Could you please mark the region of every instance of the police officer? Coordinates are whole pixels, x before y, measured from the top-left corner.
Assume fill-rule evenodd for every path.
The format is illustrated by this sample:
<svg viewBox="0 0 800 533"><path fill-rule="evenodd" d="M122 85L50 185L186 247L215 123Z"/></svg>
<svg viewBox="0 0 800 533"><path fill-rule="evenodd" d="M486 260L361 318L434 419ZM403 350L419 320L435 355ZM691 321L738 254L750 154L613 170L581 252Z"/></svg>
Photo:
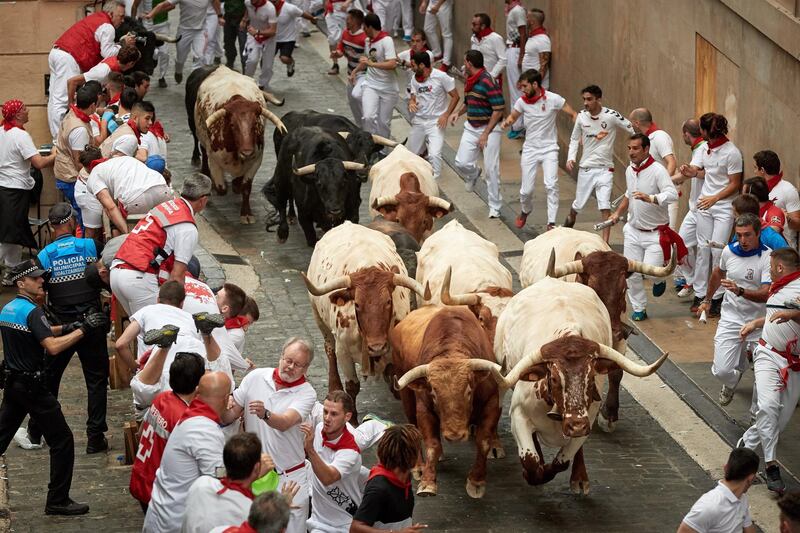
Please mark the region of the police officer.
<svg viewBox="0 0 800 533"><path fill-rule="evenodd" d="M106 325L103 315L93 314L81 321L64 326L51 326L42 309L36 302L44 298L43 279L44 270L31 259L12 266L10 279L18 288L18 295L0 311L0 334L3 343L4 357L2 375L5 391L0 409L0 454L4 454L14 434L28 414L37 421L50 447L50 479L45 509L45 514L62 515L80 515L88 512L88 505L75 502L69 497L74 461L74 443L72 433L64 417L59 403L48 387L46 377L46 355L56 356L83 339L88 331Z"/></svg>
<svg viewBox="0 0 800 533"><path fill-rule="evenodd" d="M72 207L67 203L58 203L50 209L48 216L53 233L53 241L38 253L38 263L50 274L45 286L48 297L48 309L59 324L72 324L88 315L101 311L99 291L88 284L84 275L87 264L95 263L99 257L94 240L73 237L76 224ZM88 330L82 340L57 355L50 363L48 370L48 388L57 399L61 378L76 350L80 359L88 394L87 444L86 453L90 454L108 450L108 444L104 434L107 429L106 419L109 358L104 327ZM41 428L33 421L29 423L28 432L32 442L40 442Z"/></svg>

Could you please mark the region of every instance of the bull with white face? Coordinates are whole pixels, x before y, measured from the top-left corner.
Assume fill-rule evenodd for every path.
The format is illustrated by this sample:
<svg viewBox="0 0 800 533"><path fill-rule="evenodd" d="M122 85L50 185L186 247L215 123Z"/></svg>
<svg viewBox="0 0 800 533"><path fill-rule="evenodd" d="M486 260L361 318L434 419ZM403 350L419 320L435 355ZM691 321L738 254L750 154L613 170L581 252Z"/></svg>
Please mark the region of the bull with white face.
<svg viewBox="0 0 800 533"><path fill-rule="evenodd" d="M329 371L328 390L343 390L338 368L341 364L345 377L345 389L355 401L360 385L355 365L360 362L362 374L373 375L383 372L389 361L389 330L398 321L402 320L410 311L410 289L422 297L426 297L422 286L408 275L391 239L384 234L350 222L345 222L327 232L317 243L304 279L308 289L313 313L324 339Z"/></svg>
<svg viewBox="0 0 800 533"><path fill-rule="evenodd" d="M511 368L505 379L507 387L514 386L510 411L512 432L516 440L524 477L531 486L546 483L572 464L570 485L573 492L588 494L589 484L582 448L600 408L600 394L607 372L618 369L643 378L656 371L666 358L667 353L650 366L638 365L610 347L613 339L610 319L604 304L592 289L583 285L547 278L532 284L512 298L498 322L494 346L496 358L506 368ZM551 463L545 464L539 440L545 445L560 449Z"/></svg>
<svg viewBox="0 0 800 533"><path fill-rule="evenodd" d="M613 336L613 349L624 354L627 348L626 338L636 331L621 320L626 308L627 278L631 275L647 275L666 278L675 268L676 253L672 253L670 265L659 267L628 259L612 250L608 244L597 234L566 228L557 228L526 242L520 270L521 286L526 287L548 276L579 282L592 288L604 304L610 316ZM619 389L623 374L622 370L617 369L608 373L608 391L598 419L598 425L605 431L613 431L619 418Z"/></svg>
<svg viewBox="0 0 800 533"><path fill-rule="evenodd" d="M388 156L371 167L369 176L372 183L369 200L370 212L373 217L381 215L388 220L397 222L406 228L420 244L432 232L433 218L440 218L452 211L452 204L437 196L439 192L430 163L410 151L402 145L398 145Z"/></svg>
<svg viewBox="0 0 800 533"><path fill-rule="evenodd" d="M251 224L256 222L249 203L253 177L262 163L265 125L266 120L273 122L277 128L285 131L285 127L277 116L267 109L266 101L281 104L275 97L260 90L253 79L222 66L215 65L196 69L187 80L185 100L190 128L195 139L195 153L198 139L202 149L202 172L211 176L216 191L220 196L227 193L226 174L233 177L232 185L235 193L241 193L240 223Z"/></svg>

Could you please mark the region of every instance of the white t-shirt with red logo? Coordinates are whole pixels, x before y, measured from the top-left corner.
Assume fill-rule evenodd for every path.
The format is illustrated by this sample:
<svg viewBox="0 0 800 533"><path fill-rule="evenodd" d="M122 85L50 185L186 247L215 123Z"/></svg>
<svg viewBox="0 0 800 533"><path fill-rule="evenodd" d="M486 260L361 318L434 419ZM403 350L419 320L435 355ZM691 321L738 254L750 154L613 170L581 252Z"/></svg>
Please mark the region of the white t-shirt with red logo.
<svg viewBox="0 0 800 533"><path fill-rule="evenodd" d="M441 115L447 111L449 99L448 93L455 89L454 79L447 74L437 69L431 70L429 77L423 81L417 80L416 76L411 76L410 87L410 94L415 96L417 104L417 111L415 117L422 120L431 119L438 119Z"/></svg>

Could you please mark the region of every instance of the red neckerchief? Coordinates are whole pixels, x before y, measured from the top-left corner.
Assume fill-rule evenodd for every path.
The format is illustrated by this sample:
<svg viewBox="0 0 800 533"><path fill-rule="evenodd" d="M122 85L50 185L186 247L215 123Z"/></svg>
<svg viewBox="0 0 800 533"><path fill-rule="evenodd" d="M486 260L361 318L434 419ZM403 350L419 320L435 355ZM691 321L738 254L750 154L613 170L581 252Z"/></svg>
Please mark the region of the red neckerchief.
<svg viewBox="0 0 800 533"><path fill-rule="evenodd" d="M638 177L639 173L647 168L652 165L655 161L652 156L648 156L648 157L643 163L638 166L631 164L632 168Z"/></svg>
<svg viewBox="0 0 800 533"><path fill-rule="evenodd" d="M267 2L267 0L251 0L251 3L253 6L256 13L259 8L264 6Z"/></svg>
<svg viewBox="0 0 800 533"><path fill-rule="evenodd" d="M547 35L548 33L546 29L542 26L533 30L531 33L531 36L543 35Z"/></svg>
<svg viewBox="0 0 800 533"><path fill-rule="evenodd" d="M16 121L12 119L13 120L4 120L3 125L3 130L8 131L16 127L23 130L25 129L22 124L17 123Z"/></svg>
<svg viewBox="0 0 800 533"><path fill-rule="evenodd" d="M419 74L415 74L415 79L416 81L421 83L427 80L429 78L425 77L420 77L420 75Z"/></svg>
<svg viewBox="0 0 800 533"><path fill-rule="evenodd" d="M375 37L374 39L370 39L370 44L374 44L386 37L389 37L388 33L384 31L380 31Z"/></svg>
<svg viewBox="0 0 800 533"><path fill-rule="evenodd" d="M223 530L223 533L257 533L257 531L246 521L241 524L242 525L237 526L233 526Z"/></svg>
<svg viewBox="0 0 800 533"><path fill-rule="evenodd" d="M649 137L652 133L661 129L662 128L659 128L657 124L653 122L644 133L646 135Z"/></svg>
<svg viewBox="0 0 800 533"><path fill-rule="evenodd" d="M179 421L179 424L190 418L197 417L205 417L211 420L217 424L221 423L220 417L209 405L196 396L189 405Z"/></svg>
<svg viewBox="0 0 800 533"><path fill-rule="evenodd" d="M485 69L481 68L480 70L473 75L467 77L465 82L464 89L465 93L470 92L474 86L478 81Z"/></svg>
<svg viewBox="0 0 800 533"><path fill-rule="evenodd" d="M118 93L112 96L111 96L106 105L109 106L113 105L118 103L120 99L121 93Z"/></svg>
<svg viewBox="0 0 800 533"><path fill-rule="evenodd" d="M771 193L775 186L779 183L783 176L783 172L781 170L778 174L771 177L767 180L766 181L768 187L769 193L770 191Z"/></svg>
<svg viewBox="0 0 800 533"><path fill-rule="evenodd" d="M141 134L136 123L134 119L130 118L126 123L133 131L136 137L139 142L141 141Z"/></svg>
<svg viewBox="0 0 800 533"><path fill-rule="evenodd" d="M405 498L408 499L411 485L410 480L405 482L401 481L394 472L388 469L380 463L379 463L371 469L369 474L368 481L375 477L382 476L386 478L390 484L405 490Z"/></svg>
<svg viewBox="0 0 800 533"><path fill-rule="evenodd" d="M102 62L108 65L113 72L122 72L117 56L111 56L111 57L104 59Z"/></svg>
<svg viewBox="0 0 800 533"><path fill-rule="evenodd" d="M788 274L777 280L774 280L771 285L769 291L769 296L773 295L791 282L799 278L800 278L800 270L793 273Z"/></svg>
<svg viewBox="0 0 800 533"><path fill-rule="evenodd" d="M223 486L217 493L219 496L228 490L232 490L238 492L242 494L251 500L255 499L255 496L250 488L238 483L231 480L227 476L220 479L219 480Z"/></svg>
<svg viewBox="0 0 800 533"><path fill-rule="evenodd" d="M278 368L275 368L273 372L273 379L276 385L276 389L278 385L283 388L292 388L301 385L306 382L305 376L302 376L298 379L294 381L288 382L283 380L280 376Z"/></svg>
<svg viewBox="0 0 800 533"><path fill-rule="evenodd" d="M93 171L96 166L106 161L108 161L108 158L100 158L90 162L89 167L88 169L90 173Z"/></svg>
<svg viewBox="0 0 800 533"><path fill-rule="evenodd" d="M707 153L710 154L712 150L717 148L728 142L729 140L724 134L716 139L708 141L707 149Z"/></svg>
<svg viewBox="0 0 800 533"><path fill-rule="evenodd" d="M165 138L165 136L162 123L159 121L154 121L151 125L148 131L153 134L157 138L161 139Z"/></svg>
<svg viewBox="0 0 800 533"><path fill-rule="evenodd" d="M691 149L693 152L704 140L702 137L698 137L692 140Z"/></svg>
<svg viewBox="0 0 800 533"><path fill-rule="evenodd" d="M518 0L513 0L513 1L505 5L505 14L508 15L508 14L512 9L518 5L520 5L520 1Z"/></svg>
<svg viewBox="0 0 800 533"><path fill-rule="evenodd" d="M72 104L71 103L70 108L78 119L85 123L89 123L90 121L90 116L85 113L79 109L76 105Z"/></svg>
<svg viewBox="0 0 800 533"><path fill-rule="evenodd" d="M244 316L235 316L225 320L225 326L226 330L242 328L249 324L249 320Z"/></svg>
<svg viewBox="0 0 800 533"><path fill-rule="evenodd" d="M673 244L677 249L677 262L683 266L684 259L688 254L688 250L681 236L666 224L657 227L659 234L659 243L662 249L663 257L665 262L670 262Z"/></svg>
<svg viewBox="0 0 800 533"><path fill-rule="evenodd" d="M540 100L546 100L546 91L540 87L540 93L533 97L529 97L523 92L521 97L526 104L534 104Z"/></svg>
<svg viewBox="0 0 800 533"><path fill-rule="evenodd" d="M342 434L337 442L335 443L331 441L327 440L324 430L322 432L322 445L336 451L344 449L349 449L360 453L361 451L355 440L355 439L345 426Z"/></svg>
<svg viewBox="0 0 800 533"><path fill-rule="evenodd" d="M285 0L278 0L274 2L274 6L276 10L276 15L280 15L280 12L285 2Z"/></svg>
<svg viewBox="0 0 800 533"><path fill-rule="evenodd" d="M483 38L484 38L494 32L494 31L491 27L487 27L476 34L473 34L476 38L479 43Z"/></svg>

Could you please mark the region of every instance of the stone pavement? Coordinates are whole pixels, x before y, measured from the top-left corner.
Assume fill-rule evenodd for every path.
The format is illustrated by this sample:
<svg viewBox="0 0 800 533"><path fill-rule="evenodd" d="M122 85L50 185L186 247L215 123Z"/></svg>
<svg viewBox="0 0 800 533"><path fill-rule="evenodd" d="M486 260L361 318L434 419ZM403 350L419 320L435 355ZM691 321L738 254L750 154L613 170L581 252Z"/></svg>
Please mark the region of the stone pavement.
<svg viewBox="0 0 800 533"><path fill-rule="evenodd" d="M500 435L509 457L490 462L488 492L483 500L470 500L464 490L465 478L475 452L470 444L445 445L446 458L439 467L439 497L417 500L415 520L429 524L432 530L457 531L674 531L692 502L715 483L626 392L622 396L622 420L612 436L595 431L584 450L593 492L586 498L569 494L567 473L542 487L528 487L523 480L506 414L501 418ZM62 404L76 436L76 463L73 498L91 503L92 511L86 517L55 519L42 515L48 472L46 451L26 452L12 446L7 455L14 531L133 531L141 528L142 513L127 491L129 468L114 465L122 447L121 424L132 417L129 391L111 391L109 398L109 437L114 450L106 456L84 456L82 426L85 414L85 389L77 362L69 367L62 388ZM292 228L288 242L278 246L274 235L264 232L265 203L260 193L252 196L258 223L250 226L239 225L239 198L214 196L203 217L258 273L262 287L254 296L261 307L261 319L249 331L246 354L262 367L274 363L284 339L294 334L312 338L318 348L318 355L308 374L320 397L326 392L326 365L322 350L322 338L311 315L307 294L297 271L305 270L311 254L297 226ZM277 94L288 96L283 112L308 108L349 114L340 80L325 76L326 64L304 41L296 52L298 71L290 80L277 64L273 86ZM194 169L190 168L191 142L183 106L183 86L174 86L171 80L167 90L152 89L149 98L153 100L167 132L171 135L169 165L178 181ZM361 413L376 412L389 419L402 421L402 410L381 381L365 383L358 400ZM275 157L268 148L253 190L258 191L271 174ZM453 215L469 227L475 227L457 210ZM375 456L367 451L365 463L370 464ZM362 220L367 220L366 209L362 209ZM546 450L548 460L554 450Z"/></svg>

